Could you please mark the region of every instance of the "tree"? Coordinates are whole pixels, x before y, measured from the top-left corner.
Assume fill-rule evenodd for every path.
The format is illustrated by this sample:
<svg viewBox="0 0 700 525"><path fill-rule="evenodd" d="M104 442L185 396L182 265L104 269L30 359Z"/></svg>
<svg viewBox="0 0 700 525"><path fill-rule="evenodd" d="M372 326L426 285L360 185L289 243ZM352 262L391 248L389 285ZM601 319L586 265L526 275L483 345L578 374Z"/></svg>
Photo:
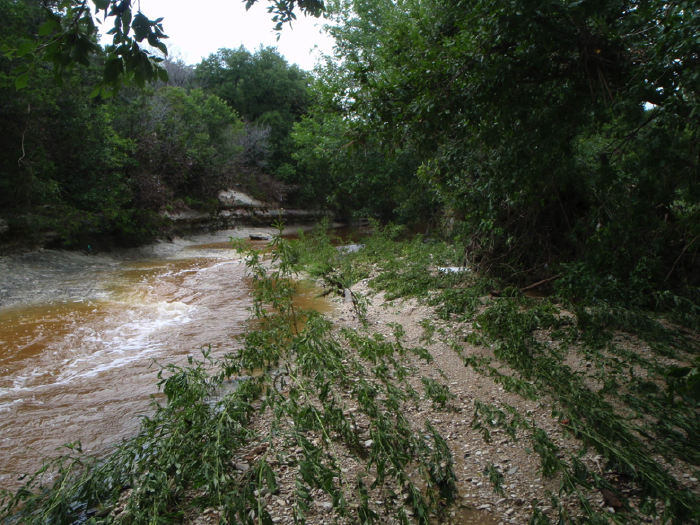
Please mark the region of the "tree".
<svg viewBox="0 0 700 525"><path fill-rule="evenodd" d="M218 192L231 184L232 168L243 148L239 145L244 129L238 115L218 97L205 94L200 88L189 91L182 88L165 86L154 93L140 93L115 119L115 128L124 135L133 138L135 164L127 171L135 206L158 210L162 206L176 199L203 200L215 198Z"/></svg>
<svg viewBox="0 0 700 525"><path fill-rule="evenodd" d="M464 221L464 230L472 239L480 262L515 278L529 280L559 271L574 271L574 260L603 283L630 283L642 294L633 300L647 300L651 282L660 284L670 275L697 284L697 249L700 178L698 162L700 62L694 40L700 29L700 12L694 2L669 3L661 0L602 2L534 1L360 0L332 2L328 11L338 22L333 29L339 55L333 70L342 72L343 84L328 95L329 104L344 108L357 140L372 134L387 150L410 149L421 163L419 175L433 187L446 209ZM594 293L618 293L607 284L601 284Z"/></svg>
<svg viewBox="0 0 700 525"><path fill-rule="evenodd" d="M305 113L308 105L308 75L296 65L291 65L273 48L260 48L252 54L242 46L236 50L222 49L206 58L196 67L195 78L199 84L228 103L245 121L259 127L269 128L270 156L270 171L289 159L289 154L285 149L285 143L294 123Z"/></svg>
<svg viewBox="0 0 700 525"><path fill-rule="evenodd" d="M8 60L0 58L0 142L3 146L0 150L0 207L7 213L44 211L43 216L54 217L60 221L68 215L63 213L68 206L79 212L96 209L111 210L119 208L129 196L123 192L122 171L127 161L128 144L112 130L109 108L88 99L88 86L97 79L97 71L88 69L67 77L63 87L56 86L45 69L37 70L34 84L19 93L15 89ZM6 41L17 39L29 29L43 23L44 11L31 3L0 0L0 33ZM54 226L60 230L62 226L58 223Z"/></svg>
<svg viewBox="0 0 700 525"><path fill-rule="evenodd" d="M92 95L112 96L113 92L126 82L133 80L141 87L147 82L159 80L167 81L167 70L160 65L162 59L142 47L145 43L167 55L167 48L163 40L167 38L160 18L153 20L132 5L132 0L51 0L40 3L36 0L28 0L32 4L43 7L46 19L41 26L27 34L25 39L6 42L0 49L7 58L23 58L25 63L15 68L17 90L28 86L30 72L43 62L52 63L55 75L59 81L64 73L77 65L89 66L91 59L101 54L102 50L95 40L96 30L94 17L102 17L105 22L111 22L114 26L106 33L113 38L111 44L105 47L105 52L102 81L94 88ZM278 31L296 18L295 10L317 17L325 10L323 0L269 0L271 5L268 9ZM245 0L247 10L259 0Z"/></svg>
<svg viewBox="0 0 700 525"><path fill-rule="evenodd" d="M285 179L297 187L297 200L305 206L313 205L333 208L345 217L362 216L380 217L384 220L397 220L403 223L413 223L428 220L435 211L436 198L430 195L430 188L416 177L419 163L411 148L396 148L388 155L378 139L371 135L360 137L354 134L353 124L340 113L313 111L294 126L294 130L291 136L293 143L293 158L296 162L296 170Z"/></svg>

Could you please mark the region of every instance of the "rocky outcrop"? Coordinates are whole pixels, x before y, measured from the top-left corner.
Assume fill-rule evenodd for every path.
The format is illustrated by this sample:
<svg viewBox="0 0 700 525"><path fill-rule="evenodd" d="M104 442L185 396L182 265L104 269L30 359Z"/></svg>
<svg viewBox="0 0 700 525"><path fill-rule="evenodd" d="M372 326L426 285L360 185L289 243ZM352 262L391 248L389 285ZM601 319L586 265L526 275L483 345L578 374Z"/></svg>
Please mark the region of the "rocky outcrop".
<svg viewBox="0 0 700 525"><path fill-rule="evenodd" d="M278 220L282 220L288 222L306 222L318 220L324 217L332 217L331 212L316 210L299 210L280 208L263 209L257 208L236 208L229 210L222 210L218 215L225 221L237 224L252 225L268 225L273 223Z"/></svg>
<svg viewBox="0 0 700 525"><path fill-rule="evenodd" d="M234 190L221 191L218 198L223 209L218 216L230 226L237 224L254 225L269 225L278 220L294 223L316 221L326 216L331 217L331 212L319 210L309 210L287 209L273 204L260 201L242 192Z"/></svg>
<svg viewBox="0 0 700 525"><path fill-rule="evenodd" d="M251 226L268 226L279 220L292 224L318 221L324 217L332 218L332 213L324 210L305 210L281 208L274 204L263 202L237 190L226 190L219 193L218 199L221 209L216 213L199 212L195 211L163 212L163 216L170 220L176 233L195 232L209 230L227 229L242 225Z"/></svg>
<svg viewBox="0 0 700 525"><path fill-rule="evenodd" d="M233 208L253 208L264 209L273 208L274 206L255 199L239 191L231 190L226 190L219 193L218 198L219 201L223 207L228 209Z"/></svg>

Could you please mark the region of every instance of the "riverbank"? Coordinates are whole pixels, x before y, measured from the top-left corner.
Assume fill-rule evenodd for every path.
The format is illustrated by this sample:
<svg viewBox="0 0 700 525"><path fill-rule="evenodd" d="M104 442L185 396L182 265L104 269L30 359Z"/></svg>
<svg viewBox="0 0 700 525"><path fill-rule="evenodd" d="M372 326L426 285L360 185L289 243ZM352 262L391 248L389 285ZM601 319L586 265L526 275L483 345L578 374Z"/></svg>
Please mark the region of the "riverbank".
<svg viewBox="0 0 700 525"><path fill-rule="evenodd" d="M596 521L602 523L692 523L700 508L697 436L700 414L691 399L669 390L665 372L692 362L699 336L652 312L621 312L610 307L577 309L553 297L500 292L496 283L457 263L464 260L460 246L437 242L393 241L391 232L378 232L359 250L337 250L320 231L304 243L279 246L277 267L251 253L246 257L253 275L254 311L260 319L238 350L220 364L223 376L211 376L195 361L186 368L172 368L164 388L169 398L141 433L88 479L91 486L101 486L100 475L119 480L90 512L115 522L177 516L189 523L217 523L247 517L286 525L302 519L312 525L370 520L380 523L422 522L504 524ZM337 310L326 319L310 315L303 331L291 302L293 268L303 269L336 297ZM232 377L240 387L231 394L211 400L217 384ZM144 457L141 451L157 445L158 453Z"/></svg>
<svg viewBox="0 0 700 525"><path fill-rule="evenodd" d="M0 489L17 489L20 475L40 468L43 459L57 456L60 446L80 439L84 451L101 456L138 432L141 416L151 414L151 395L160 395L156 386L159 366L186 363L189 355L198 355L201 348L210 348L213 357L233 351L240 345L237 339L247 325L251 303L249 282L239 255L231 249L230 239L274 233L272 229L247 227L187 237L133 249L90 254L59 250L43 250L0 257ZM298 300L305 306L322 308L313 290L304 290ZM265 247L267 241L246 241L251 246ZM298 228L290 226L285 233L293 236Z"/></svg>
<svg viewBox="0 0 700 525"><path fill-rule="evenodd" d="M423 395L402 405L400 411L415 432L424 432L427 426L434 428L444 439L450 451L454 469L457 499L442 517L433 516L431 521L457 525L496 525L528 523L535 516L555 522L561 514L572 520L585 519L582 500L601 516L624 523L664 523L662 505L653 516L643 514L644 502L623 470L610 464L609 459L593 448L587 448L562 416L557 400L548 395L523 396L504 386L503 377L513 377L504 362L498 366L492 349L463 342L475 329L472 323L441 319L435 308L413 298L388 300L387 294L372 287L372 281L382 276L375 268L371 276L353 285L349 290L354 297L363 298L363 312L360 316L355 305L341 296L333 300L338 306L332 315L336 335L344 331L366 334L369 339L391 341L400 330L402 347L422 350L404 364L412 370L407 380L409 387ZM292 525L299 504L297 481L303 476L300 469L308 451L298 446L289 447L282 438L269 440L271 428L276 427L274 414L264 412L253 420L250 427L261 439L250 443L232 457L233 468L245 473L255 462L266 461L272 466L277 486L275 491L262 491L263 506L275 524ZM608 480L610 489L583 486L580 493L568 494L560 490L567 474L560 470L546 471L544 453L551 453L553 461L567 461L577 457L581 468L601 480ZM304 514L307 525L345 523L330 494L319 487L310 492L311 499ZM364 407L349 395L341 395L345 413L356 417L359 444L371 451L377 437L371 419L362 414ZM371 478L378 474L372 469L367 470L367 460L350 447L336 442L334 453L343 458L341 465L344 479L352 479L365 473ZM699 495L698 471L689 463L668 463L660 456L656 456L683 490ZM382 491L387 489L381 485L369 492L372 508L382 523L399 523L398 519L384 507ZM218 524L223 509L209 508L202 514L192 516L192 524ZM493 364L504 376L466 365L464 358L494 360ZM566 361L583 375L591 371L591 363L572 355ZM310 432L305 437L318 446L323 442L322 433ZM444 389L442 395L429 392L425 385L433 383ZM284 460L271 459L270 450L284 450ZM631 352L647 353L643 345L629 346ZM526 418L527 424L511 424L509 420L517 421L517 413ZM351 347L345 358L359 357ZM544 445L551 448L538 448L538 442L545 435ZM561 312L562 318L570 318L570 312ZM412 476L419 477L416 464ZM620 500L627 496L624 509ZM587 380L596 381L592 372ZM428 361L418 356L430 355ZM492 300L485 295L484 304Z"/></svg>

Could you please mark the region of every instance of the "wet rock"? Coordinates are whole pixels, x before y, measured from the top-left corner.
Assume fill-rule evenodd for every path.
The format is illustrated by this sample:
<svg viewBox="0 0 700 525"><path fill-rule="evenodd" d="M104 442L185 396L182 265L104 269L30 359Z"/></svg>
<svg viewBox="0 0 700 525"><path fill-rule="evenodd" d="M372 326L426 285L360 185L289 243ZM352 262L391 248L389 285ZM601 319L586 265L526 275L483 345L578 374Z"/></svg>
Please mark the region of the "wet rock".
<svg viewBox="0 0 700 525"><path fill-rule="evenodd" d="M262 233L251 233L249 236L251 240L256 240L267 241L271 240L272 236L268 234Z"/></svg>

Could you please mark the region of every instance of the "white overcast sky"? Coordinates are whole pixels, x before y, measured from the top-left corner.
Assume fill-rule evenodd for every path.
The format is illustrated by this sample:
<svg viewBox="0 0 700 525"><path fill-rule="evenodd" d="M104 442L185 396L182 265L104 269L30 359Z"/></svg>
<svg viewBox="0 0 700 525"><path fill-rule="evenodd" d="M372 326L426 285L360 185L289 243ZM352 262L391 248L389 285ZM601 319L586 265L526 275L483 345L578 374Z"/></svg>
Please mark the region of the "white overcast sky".
<svg viewBox="0 0 700 525"><path fill-rule="evenodd" d="M220 48L238 48L241 44L253 53L260 45L277 47L290 64L295 63L303 69L312 70L319 52L310 53L316 45L324 54L331 54L333 40L320 30L325 20L297 14L298 18L291 27L283 28L279 42L270 15L267 11L268 1L260 0L247 12L243 0L199 0L195 2L180 0L136 0L132 4L137 10L140 2L141 11L152 20L163 16L164 29L169 38L166 42L172 54L179 52L187 63L195 64Z"/></svg>

